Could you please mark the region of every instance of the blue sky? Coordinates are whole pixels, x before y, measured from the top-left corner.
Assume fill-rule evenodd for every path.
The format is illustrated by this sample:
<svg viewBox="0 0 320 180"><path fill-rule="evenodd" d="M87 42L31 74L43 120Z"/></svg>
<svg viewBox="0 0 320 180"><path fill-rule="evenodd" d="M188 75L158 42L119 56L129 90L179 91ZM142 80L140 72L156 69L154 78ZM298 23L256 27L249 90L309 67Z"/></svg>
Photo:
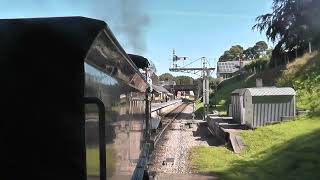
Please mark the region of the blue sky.
<svg viewBox="0 0 320 180"><path fill-rule="evenodd" d="M219 58L222 53L232 45L239 44L246 48L254 45L255 41L266 40L265 35L250 29L255 23L255 17L267 12L271 12L271 0L194 0L96 0L0 0L1 4L0 9L0 18L32 17L55 16L65 16L78 15L101 19L107 22L115 35L124 48L129 53L138 53L152 60L157 67L158 75L167 72L170 66L172 55L172 49L175 48L177 55L190 57L191 60L196 59L203 56L209 58L210 64L214 64L214 60ZM132 6L137 10L132 14L128 14L136 17L127 19L126 21L121 20L123 13L118 13L122 7L121 2L125 2L129 7ZM122 31L127 23L141 25L136 36L131 33L127 33ZM140 48L136 48L133 42L139 38Z"/></svg>

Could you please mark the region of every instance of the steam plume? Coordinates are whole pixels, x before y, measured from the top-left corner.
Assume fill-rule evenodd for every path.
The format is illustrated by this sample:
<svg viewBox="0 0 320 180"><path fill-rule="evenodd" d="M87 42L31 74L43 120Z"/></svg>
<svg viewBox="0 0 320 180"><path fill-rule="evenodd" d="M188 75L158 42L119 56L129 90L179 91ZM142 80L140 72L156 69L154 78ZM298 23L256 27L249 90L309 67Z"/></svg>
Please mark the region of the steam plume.
<svg viewBox="0 0 320 180"><path fill-rule="evenodd" d="M145 35L144 30L148 25L150 20L148 16L147 15L143 13L143 0L120 0L120 17L121 23L120 27L118 27L121 32L128 38L129 43L137 53L143 53L146 49Z"/></svg>
<svg viewBox="0 0 320 180"><path fill-rule="evenodd" d="M95 0L90 3L91 8L90 12L90 16L101 18L107 22L114 24L114 28L112 29L115 34L119 34L123 35L126 44L130 46L135 52L133 53L141 53L145 52L146 48L145 34L145 30L149 24L150 20L149 16L146 13L144 3L147 0Z"/></svg>

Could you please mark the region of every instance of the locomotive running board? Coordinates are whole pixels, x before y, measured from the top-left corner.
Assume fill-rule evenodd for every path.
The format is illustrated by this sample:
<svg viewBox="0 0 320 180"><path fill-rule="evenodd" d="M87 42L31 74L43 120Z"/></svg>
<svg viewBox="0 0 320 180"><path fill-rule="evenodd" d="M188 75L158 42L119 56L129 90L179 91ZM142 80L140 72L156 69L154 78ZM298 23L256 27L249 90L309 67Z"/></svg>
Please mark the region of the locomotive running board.
<svg viewBox="0 0 320 180"><path fill-rule="evenodd" d="M148 177L148 172L147 174L146 169L147 163L149 159L149 153L150 145L149 143L145 143L144 146L139 158L139 160L137 164L133 174L131 178L131 180L142 180L146 177Z"/></svg>

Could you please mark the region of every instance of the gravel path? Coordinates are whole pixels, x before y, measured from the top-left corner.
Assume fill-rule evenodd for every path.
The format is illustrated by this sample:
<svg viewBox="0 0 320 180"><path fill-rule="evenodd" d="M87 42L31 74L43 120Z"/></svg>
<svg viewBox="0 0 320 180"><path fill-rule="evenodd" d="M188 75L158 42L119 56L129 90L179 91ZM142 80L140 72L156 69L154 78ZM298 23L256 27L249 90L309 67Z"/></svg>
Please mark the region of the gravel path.
<svg viewBox="0 0 320 180"><path fill-rule="evenodd" d="M195 123L191 128L183 126L181 122L185 120L192 119L193 106L191 104L186 107L182 113L180 113L176 119L165 133L162 138L159 142L154 153L153 160L151 160L152 165L149 167L151 171L155 171L158 175L159 173L172 174L180 174L191 173L189 166L188 157L188 153L191 148L195 146L208 146L214 144L211 136L210 136L206 126L202 124L198 126Z"/></svg>

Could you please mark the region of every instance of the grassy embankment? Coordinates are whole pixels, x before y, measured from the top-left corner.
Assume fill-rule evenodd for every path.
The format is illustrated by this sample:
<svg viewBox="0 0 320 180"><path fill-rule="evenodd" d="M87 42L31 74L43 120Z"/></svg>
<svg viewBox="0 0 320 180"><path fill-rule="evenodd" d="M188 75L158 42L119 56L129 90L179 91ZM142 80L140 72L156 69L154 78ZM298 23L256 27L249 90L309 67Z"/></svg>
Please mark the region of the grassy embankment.
<svg viewBox="0 0 320 180"><path fill-rule="evenodd" d="M251 73L247 73L239 75L223 81L219 84L217 93L215 94L211 94L210 97L212 106L214 103L215 98L216 98L217 104L217 110L220 111L224 112L225 115L230 101L230 93L236 89L242 88L246 88L255 87L256 85L256 78L260 78L264 80L263 81L264 86L275 86L276 84L275 80L281 76L281 69L284 67L278 67L271 69L267 69L261 72L255 74Z"/></svg>
<svg viewBox="0 0 320 180"><path fill-rule="evenodd" d="M204 104L201 99L197 99L195 102L195 115L197 119L201 119L203 118ZM209 108L209 113L212 113L214 108L211 106Z"/></svg>
<svg viewBox="0 0 320 180"><path fill-rule="evenodd" d="M190 154L190 158L194 171L204 173L213 173L218 175L220 179L311 179L320 179L320 120L320 104L319 100L320 94L320 55L306 55L287 66L287 70L283 71L281 76L273 82L278 86L293 86L297 92L297 104L299 108L309 109L313 112L306 116L297 117L294 121L278 124L262 127L252 131L246 131L241 133L242 138L247 147L240 155L236 155L225 147L197 147L193 149ZM242 79L244 83L247 80Z"/></svg>
<svg viewBox="0 0 320 180"><path fill-rule="evenodd" d="M215 106L217 106L216 110L218 110L222 116L227 114L228 105L230 102L230 93L236 89L244 87L251 87L255 85L252 82L252 80L254 75L247 73L245 74L239 75L221 82L219 85L218 90L216 94L211 94L210 97L212 106L215 103L213 103L216 99L217 105Z"/></svg>
<svg viewBox="0 0 320 180"><path fill-rule="evenodd" d="M203 118L203 110L204 104L201 99L197 99L194 103L195 107L195 114L196 118L201 119Z"/></svg>

